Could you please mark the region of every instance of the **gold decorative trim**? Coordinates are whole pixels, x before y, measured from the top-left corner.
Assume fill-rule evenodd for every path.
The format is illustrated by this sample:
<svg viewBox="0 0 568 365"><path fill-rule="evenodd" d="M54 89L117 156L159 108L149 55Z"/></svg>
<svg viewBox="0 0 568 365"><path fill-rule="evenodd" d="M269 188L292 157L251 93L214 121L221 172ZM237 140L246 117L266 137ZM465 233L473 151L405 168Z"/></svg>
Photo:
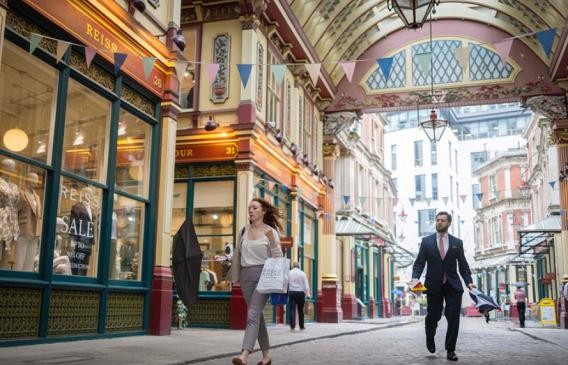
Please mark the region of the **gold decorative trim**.
<svg viewBox="0 0 568 365"><path fill-rule="evenodd" d="M39 333L40 314L42 293L41 289L32 288L0 287L0 339L7 339L37 337Z"/></svg>
<svg viewBox="0 0 568 365"><path fill-rule="evenodd" d="M194 166L192 170L192 177L204 177L225 176L233 176L237 174L237 169L235 165L216 165L212 166Z"/></svg>
<svg viewBox="0 0 568 365"><path fill-rule="evenodd" d="M552 130L551 134L550 139L551 144L555 145L568 144L568 129L559 129L555 130Z"/></svg>
<svg viewBox="0 0 568 365"><path fill-rule="evenodd" d="M51 35L38 26L22 16L10 10L9 10L6 17L6 26L15 32L19 34L28 40L30 39L30 33L34 33L46 36L51 37ZM44 38L40 41L38 47L55 56L57 47L57 41L52 39Z"/></svg>
<svg viewBox="0 0 568 365"><path fill-rule="evenodd" d="M106 320L106 330L110 332L143 330L144 301L144 293L114 293L110 292L108 298Z"/></svg>
<svg viewBox="0 0 568 365"><path fill-rule="evenodd" d="M148 99L127 85L123 83L122 86L122 91L121 96L122 98L150 116L155 117L155 105Z"/></svg>
<svg viewBox="0 0 568 365"><path fill-rule="evenodd" d="M51 294L49 305L48 332L48 336L82 334L96 334L98 331L99 315L100 297L100 292L88 291L72 290L54 289Z"/></svg>
<svg viewBox="0 0 568 365"><path fill-rule="evenodd" d="M95 64L93 62L87 69L86 61L83 55L76 52L72 52L71 57L70 66L76 70L76 71L80 72L106 89L114 93L114 87L115 81L112 75L111 75Z"/></svg>

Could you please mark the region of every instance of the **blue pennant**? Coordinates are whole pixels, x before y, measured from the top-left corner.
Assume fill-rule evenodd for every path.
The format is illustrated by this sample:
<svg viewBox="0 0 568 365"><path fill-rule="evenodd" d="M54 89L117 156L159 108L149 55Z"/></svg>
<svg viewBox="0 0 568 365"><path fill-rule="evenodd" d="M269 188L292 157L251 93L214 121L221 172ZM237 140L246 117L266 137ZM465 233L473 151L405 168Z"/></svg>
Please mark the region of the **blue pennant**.
<svg viewBox="0 0 568 365"><path fill-rule="evenodd" d="M556 32L556 28L553 28L546 30L536 33L537 38L544 50L545 53L549 58L552 51L552 48L554 39Z"/></svg>
<svg viewBox="0 0 568 365"><path fill-rule="evenodd" d="M390 58L383 58L377 59L377 62L380 67L383 74L385 80L388 80L393 62L394 58L392 57L388 57Z"/></svg>
<svg viewBox="0 0 568 365"><path fill-rule="evenodd" d="M246 89L246 86L248 82L251 73L252 65L253 64L237 64L237 66L241 79L244 88Z"/></svg>

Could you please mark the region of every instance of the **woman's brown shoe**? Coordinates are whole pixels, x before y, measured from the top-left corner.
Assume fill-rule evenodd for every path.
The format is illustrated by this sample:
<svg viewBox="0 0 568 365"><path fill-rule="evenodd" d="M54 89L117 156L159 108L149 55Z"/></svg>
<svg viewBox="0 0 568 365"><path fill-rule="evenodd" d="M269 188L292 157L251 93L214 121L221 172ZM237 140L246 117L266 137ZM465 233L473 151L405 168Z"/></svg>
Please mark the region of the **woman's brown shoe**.
<svg viewBox="0 0 568 365"><path fill-rule="evenodd" d="M244 362L238 357L236 357L232 359L232 364L235 365L246 365L248 364Z"/></svg>

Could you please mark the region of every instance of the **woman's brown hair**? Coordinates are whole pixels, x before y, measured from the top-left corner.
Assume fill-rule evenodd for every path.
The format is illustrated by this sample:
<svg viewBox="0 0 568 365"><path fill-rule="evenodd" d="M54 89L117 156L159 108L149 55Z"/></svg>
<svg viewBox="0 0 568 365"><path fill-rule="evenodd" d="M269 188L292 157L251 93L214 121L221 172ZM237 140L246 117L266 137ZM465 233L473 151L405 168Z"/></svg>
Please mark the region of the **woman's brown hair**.
<svg viewBox="0 0 568 365"><path fill-rule="evenodd" d="M279 232L283 232L283 229L278 219L282 217L279 210L266 200L262 198L255 197L251 200L258 202L261 206L265 213L264 215L263 222L268 225L275 229Z"/></svg>

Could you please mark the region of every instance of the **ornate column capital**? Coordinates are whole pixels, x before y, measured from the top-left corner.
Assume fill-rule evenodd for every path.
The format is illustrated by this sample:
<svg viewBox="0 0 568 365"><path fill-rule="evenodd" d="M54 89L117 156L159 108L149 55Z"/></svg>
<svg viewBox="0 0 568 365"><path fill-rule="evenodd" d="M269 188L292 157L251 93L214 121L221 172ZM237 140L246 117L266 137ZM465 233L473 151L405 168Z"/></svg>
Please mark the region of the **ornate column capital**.
<svg viewBox="0 0 568 365"><path fill-rule="evenodd" d="M554 145L568 145L568 124L568 120L563 120L567 123L561 123L564 121L555 121L553 129L551 131L550 139L550 143Z"/></svg>
<svg viewBox="0 0 568 365"><path fill-rule="evenodd" d="M339 157L340 155L340 150L337 144L338 143L324 143L322 147L323 151L323 157L326 158L331 158L335 159Z"/></svg>

